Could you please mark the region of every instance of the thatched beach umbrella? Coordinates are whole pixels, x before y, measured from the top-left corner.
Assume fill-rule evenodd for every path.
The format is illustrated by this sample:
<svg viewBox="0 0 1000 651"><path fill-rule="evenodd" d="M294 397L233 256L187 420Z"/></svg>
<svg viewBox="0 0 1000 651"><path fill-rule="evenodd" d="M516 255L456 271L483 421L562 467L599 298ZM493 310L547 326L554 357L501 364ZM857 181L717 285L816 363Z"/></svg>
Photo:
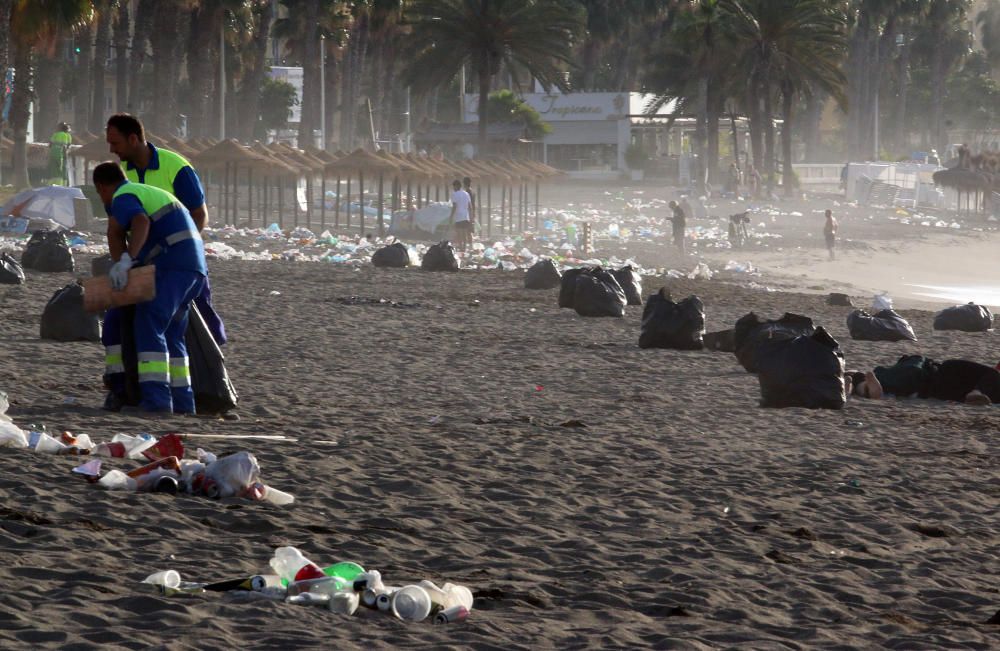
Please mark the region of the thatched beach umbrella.
<svg viewBox="0 0 1000 651"><path fill-rule="evenodd" d="M975 196L976 211L978 212L980 204L980 194L990 192L993 185L992 175L986 172L957 168L936 171L933 175L934 184L955 189L957 193L957 211L962 212L962 193L966 194L966 209L968 212L969 196Z"/></svg>
<svg viewBox="0 0 1000 651"><path fill-rule="evenodd" d="M230 223L228 213L232 213L232 223L236 225L239 187L238 178L240 167L246 172L248 188L252 188L252 178L254 170L261 170L267 163L266 159L235 140L229 139L208 148L196 155L191 162L198 167L210 170L222 170L222 179L220 183L220 202L224 223ZM252 192L248 203L252 220ZM228 188L231 176L232 181L231 200Z"/></svg>
<svg viewBox="0 0 1000 651"><path fill-rule="evenodd" d="M364 232L364 177L366 173L370 175L378 174L380 179L379 190L379 206L383 202L381 180L385 174L392 174L397 172L399 168L394 162L362 149L357 149L352 153L326 165L327 171L344 173L349 179L351 172L356 172L359 177L359 210L361 214L360 223L360 230ZM379 230L381 236L384 231L384 225L381 210L379 216ZM350 210L348 206L348 229L350 225Z"/></svg>
<svg viewBox="0 0 1000 651"><path fill-rule="evenodd" d="M276 203L272 201L271 182L273 180L276 191L277 222L282 229L284 228L284 189L286 181L294 188L301 170L285 158L275 153L272 149L256 140L250 149L267 161L267 167L259 170L264 182L258 186L258 191L265 218L263 224L267 225L272 204ZM297 213L298 208L295 204L294 189L292 192L293 208ZM296 216L295 224L299 223Z"/></svg>

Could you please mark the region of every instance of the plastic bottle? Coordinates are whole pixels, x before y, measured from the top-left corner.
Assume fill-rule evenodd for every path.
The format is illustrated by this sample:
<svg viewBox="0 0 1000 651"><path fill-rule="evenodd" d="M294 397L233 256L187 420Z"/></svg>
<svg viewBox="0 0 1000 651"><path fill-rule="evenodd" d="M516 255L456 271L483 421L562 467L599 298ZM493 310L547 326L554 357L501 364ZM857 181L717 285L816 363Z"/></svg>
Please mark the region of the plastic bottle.
<svg viewBox="0 0 1000 651"><path fill-rule="evenodd" d="M290 597L305 592L330 595L338 591L350 588L350 584L339 577L331 577L321 576L321 577L290 582L287 587L287 592Z"/></svg>
<svg viewBox="0 0 1000 651"><path fill-rule="evenodd" d="M391 586L384 586L383 591L377 595L376 604L377 609L384 612L391 610L392 599L392 595L400 589L399 587Z"/></svg>
<svg viewBox="0 0 1000 651"><path fill-rule="evenodd" d="M356 563L350 562L338 562L338 563L322 568L323 574L327 576L340 578L348 582L352 582L359 578L365 572L364 568Z"/></svg>
<svg viewBox="0 0 1000 651"><path fill-rule="evenodd" d="M391 601L391 610L397 618L408 621L421 621L429 615L432 607L432 601L426 590L418 585L407 585L393 593Z"/></svg>
<svg viewBox="0 0 1000 651"><path fill-rule="evenodd" d="M155 585L164 586L170 588L176 588L180 585L181 579L179 573L173 570L165 570L150 575L141 582Z"/></svg>
<svg viewBox="0 0 1000 651"><path fill-rule="evenodd" d="M359 597L358 593L352 590L343 590L330 595L329 607L330 611L342 614L352 615L357 611L359 604Z"/></svg>
<svg viewBox="0 0 1000 651"><path fill-rule="evenodd" d="M276 573L289 583L297 581L320 578L325 576L323 572L319 566L305 558L303 554L295 547L280 547L275 550L274 556L269 563Z"/></svg>

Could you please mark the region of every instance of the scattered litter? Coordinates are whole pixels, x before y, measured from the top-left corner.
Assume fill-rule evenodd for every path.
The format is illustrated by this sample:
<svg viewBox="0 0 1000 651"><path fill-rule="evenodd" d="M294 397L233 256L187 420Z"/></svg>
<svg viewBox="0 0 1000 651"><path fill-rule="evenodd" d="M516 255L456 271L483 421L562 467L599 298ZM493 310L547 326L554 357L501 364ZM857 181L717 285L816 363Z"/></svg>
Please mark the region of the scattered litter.
<svg viewBox="0 0 1000 651"><path fill-rule="evenodd" d="M696 266L687 276L689 279L696 280L711 280L714 274L705 262L699 262Z"/></svg>

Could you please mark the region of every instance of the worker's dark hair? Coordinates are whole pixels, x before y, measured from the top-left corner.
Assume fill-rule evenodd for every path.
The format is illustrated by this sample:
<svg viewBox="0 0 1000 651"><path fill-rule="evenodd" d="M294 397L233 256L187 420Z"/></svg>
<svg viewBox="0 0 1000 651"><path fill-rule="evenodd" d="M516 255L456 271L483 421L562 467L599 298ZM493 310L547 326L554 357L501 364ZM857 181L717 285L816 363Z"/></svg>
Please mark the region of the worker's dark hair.
<svg viewBox="0 0 1000 651"><path fill-rule="evenodd" d="M453 181L453 185L456 189L456 190L461 188L462 186L461 182L457 179Z"/></svg>
<svg viewBox="0 0 1000 651"><path fill-rule="evenodd" d="M113 162L105 162L100 164L94 169L93 176L93 181L94 185L113 186L117 186L127 179L120 165Z"/></svg>
<svg viewBox="0 0 1000 651"><path fill-rule="evenodd" d="M468 186L472 185L471 184L471 178L466 176L462 179L463 185Z"/></svg>
<svg viewBox="0 0 1000 651"><path fill-rule="evenodd" d="M141 141L145 141L145 135L143 126L139 119L132 115L125 113L118 113L111 116L107 122L107 127L113 127L127 138L131 135L136 135Z"/></svg>
<svg viewBox="0 0 1000 651"><path fill-rule="evenodd" d="M70 126L65 122L60 122L57 128L61 131L69 132L70 130Z"/></svg>

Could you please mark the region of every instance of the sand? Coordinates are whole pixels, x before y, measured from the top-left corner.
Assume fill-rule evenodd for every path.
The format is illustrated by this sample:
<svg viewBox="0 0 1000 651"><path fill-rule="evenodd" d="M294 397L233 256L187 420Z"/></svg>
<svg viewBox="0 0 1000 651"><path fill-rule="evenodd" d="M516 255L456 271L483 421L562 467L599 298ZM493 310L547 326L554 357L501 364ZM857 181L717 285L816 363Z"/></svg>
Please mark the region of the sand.
<svg viewBox="0 0 1000 651"><path fill-rule="evenodd" d="M238 500L104 492L72 475L73 459L0 449L0 581L0 648L359 648L414 647L496 649L593 648L997 648L1000 626L984 623L1000 610L1000 522L996 444L1000 409L923 401L851 401L843 411L763 410L755 377L744 373L731 354L637 349L641 307L630 307L625 319L586 319L556 306L556 291L524 291L522 272L464 271L454 274L299 263L212 261L215 300L229 330L228 368L241 395L238 421L179 417L162 422L99 411L102 352L98 344L40 342L37 321L47 298L73 276L30 272L24 287L0 287L0 357L15 423L39 423L101 438L137 431L287 435L296 441L206 440L202 446L220 453L247 448L259 457L266 482L296 495L296 504L284 508ZM173 568L190 580L212 580L261 572L278 545L296 545L321 563L352 559L398 583L424 578L467 584L476 594L475 611L458 625L407 624L367 611L348 619L317 608L239 600L234 594L163 598L137 582L154 570ZM933 333L930 311L903 310L921 341L895 344L851 341L844 323L850 308L828 307L821 292L747 290L737 273L709 281L672 281L674 296L696 293L705 301L709 331L728 327L750 309L773 318L788 310L809 315L839 338L851 367L866 368L910 352L997 362L996 334ZM390 299L410 306L343 304L351 296ZM663 280L646 278L645 290L656 290Z"/></svg>

